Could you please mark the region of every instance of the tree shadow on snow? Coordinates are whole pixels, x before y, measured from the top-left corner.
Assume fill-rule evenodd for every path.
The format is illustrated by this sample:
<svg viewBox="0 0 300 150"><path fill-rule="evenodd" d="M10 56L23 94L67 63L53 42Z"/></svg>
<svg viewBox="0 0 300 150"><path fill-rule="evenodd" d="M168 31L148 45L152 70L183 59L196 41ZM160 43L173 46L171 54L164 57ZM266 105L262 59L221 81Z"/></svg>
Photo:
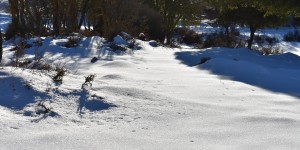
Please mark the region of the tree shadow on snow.
<svg viewBox="0 0 300 150"><path fill-rule="evenodd" d="M197 51L192 51L178 52L175 54L176 58L186 65L190 67L197 67L198 69L207 70L214 74L224 77L228 79L241 82L262 88L270 91L282 93L290 95L295 97L300 98L300 57L297 55L291 53L287 53L279 55L274 55L264 56L256 52L246 49L237 49L217 48L208 49ZM203 65L200 61L208 58L211 58L206 61L202 61Z"/></svg>
<svg viewBox="0 0 300 150"><path fill-rule="evenodd" d="M0 73L0 92L1 90L0 99L0 105L14 110L22 110L26 105L30 104L35 103L35 99L38 97L42 98L47 96L44 93L37 91L30 86L30 83L26 83L22 78L12 77L8 74L1 72Z"/></svg>
<svg viewBox="0 0 300 150"><path fill-rule="evenodd" d="M89 93L85 90L84 90L77 93L80 97L78 101L78 105L77 112L81 114L85 109L91 111L91 112L105 110L109 109L113 107L115 107L117 106L110 103L105 102L103 99L103 98L93 95L95 96L89 96Z"/></svg>

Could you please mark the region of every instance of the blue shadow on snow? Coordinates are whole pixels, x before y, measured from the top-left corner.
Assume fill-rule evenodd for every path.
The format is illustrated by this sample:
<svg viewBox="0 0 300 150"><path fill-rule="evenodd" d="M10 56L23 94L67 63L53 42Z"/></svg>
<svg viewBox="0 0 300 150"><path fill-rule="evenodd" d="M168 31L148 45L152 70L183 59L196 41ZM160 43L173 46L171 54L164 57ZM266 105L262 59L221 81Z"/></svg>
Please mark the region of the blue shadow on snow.
<svg viewBox="0 0 300 150"><path fill-rule="evenodd" d="M217 48L213 48L196 51L184 51L175 53L175 57L179 60L184 64L190 67L195 67L199 69L206 70L210 71L212 73L228 79L245 83L251 85L259 87L270 91L282 93L287 94L294 97L300 98L300 57L297 55L291 53L287 53L279 55L273 55L265 56L253 51L246 49L239 49ZM200 60L205 57L209 57L212 58L203 64L200 64Z"/></svg>

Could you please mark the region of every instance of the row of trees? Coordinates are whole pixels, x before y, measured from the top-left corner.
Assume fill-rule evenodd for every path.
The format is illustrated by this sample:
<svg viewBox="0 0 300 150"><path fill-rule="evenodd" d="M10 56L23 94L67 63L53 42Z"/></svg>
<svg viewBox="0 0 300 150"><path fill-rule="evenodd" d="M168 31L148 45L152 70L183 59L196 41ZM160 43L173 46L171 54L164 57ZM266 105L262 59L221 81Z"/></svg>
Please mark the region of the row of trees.
<svg viewBox="0 0 300 150"><path fill-rule="evenodd" d="M17 34L23 36L27 33L31 33L37 35L51 34L52 35L59 35L65 33L78 32L83 25L86 30L101 34L102 36L110 38L111 37L122 30L130 33L136 35L140 32L144 32L151 38L163 40L166 36L167 40L167 44L171 42L171 38L172 32L180 20L183 18L190 20L200 14L198 10L200 10L201 0L118 0L38 0L9 0L10 7L12 18L12 24L9 29L10 34L6 37L11 37Z"/></svg>
<svg viewBox="0 0 300 150"><path fill-rule="evenodd" d="M258 0L209 0L216 18L217 19L217 23L225 28L227 33L229 32L229 28L233 26L239 25L243 26L246 25L250 30L250 38L248 41L248 48L251 49L254 38L255 33L258 29L266 27L277 27L287 23L287 19L294 16L299 15L300 9L300 1L294 0L262 0L264 1Z"/></svg>
<svg viewBox="0 0 300 150"><path fill-rule="evenodd" d="M50 0L9 0L12 22L6 37L10 38L17 34L23 36L27 33L38 35L54 35L67 34L73 32L78 32L83 25L85 30L105 37L110 38L121 31L125 31L137 37L140 32L144 32L149 38L164 41L166 38L166 44L170 44L173 32L179 22L199 21L203 15L203 10L208 10L206 16L214 16L210 19L217 19L217 23L225 27L229 32L229 27L237 25L245 25L250 28L251 34L248 46L250 49L251 47L255 31L260 28L268 26L275 26L283 24L288 15L297 15L300 11L300 1L296 0L263 0L265 1L257 0L125 0Z"/></svg>

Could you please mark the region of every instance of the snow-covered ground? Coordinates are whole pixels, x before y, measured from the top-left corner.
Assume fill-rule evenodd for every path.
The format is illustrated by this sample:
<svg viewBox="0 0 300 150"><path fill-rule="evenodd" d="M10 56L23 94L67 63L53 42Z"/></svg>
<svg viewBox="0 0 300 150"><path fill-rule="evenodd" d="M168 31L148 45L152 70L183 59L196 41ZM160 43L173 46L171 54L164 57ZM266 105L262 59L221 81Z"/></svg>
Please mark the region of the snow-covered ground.
<svg viewBox="0 0 300 150"><path fill-rule="evenodd" d="M103 47L104 38L98 37L83 38L77 48L65 48L61 46L68 40L66 38L56 39L49 38L43 38L43 46L26 49L24 58L32 59L36 53L50 64L64 66L68 70L61 84L54 83L52 77L56 74L52 71L41 71L4 66L0 68L0 149L128 149L265 149L298 149L300 145L300 70L299 43L290 43L280 42L287 52L281 55L264 56L252 51L245 49L212 48L208 49L173 49L162 47L151 47L148 42L138 41L142 49L127 53L115 52ZM9 64L13 58L14 52L10 51L13 43L8 41L4 45L4 57L3 64ZM54 112L47 115L37 114L39 101ZM96 75L91 87L81 88L87 76L92 74ZM203 64L199 64L202 58L212 58ZM99 58L98 62L90 63L93 57ZM37 39L31 39L30 44Z"/></svg>
<svg viewBox="0 0 300 150"><path fill-rule="evenodd" d="M11 21L10 15L9 14L0 12L0 21L1 19L0 24L0 28L3 33L6 29L8 25Z"/></svg>
<svg viewBox="0 0 300 150"><path fill-rule="evenodd" d="M4 12L8 13L9 11L9 5L8 0L0 0L0 13L3 12Z"/></svg>
<svg viewBox="0 0 300 150"><path fill-rule="evenodd" d="M299 56L289 53L273 56L263 56L246 49L234 49L216 48L199 50L189 49L171 49L162 47L154 48L146 42L140 42L142 49L136 51L132 54L119 54L100 48L104 39L99 37L83 38L79 47L72 49L64 48L60 46L66 39L57 39L45 38L43 46L38 49L49 62L62 64L69 69L61 85L53 83L51 73L40 71L6 67L1 68L0 73L1 92L0 103L0 144L3 149L295 149L299 148L300 116L300 103L299 99L300 87L300 60ZM46 105L56 113L48 116L35 114L36 102L44 99ZM91 74L97 75L92 86L88 91L80 89L85 77ZM12 54L6 45L4 58L8 61ZM202 57L211 57L212 59L201 65L197 65ZM28 58L33 57L34 47L26 51ZM93 56L101 59L95 63L89 62Z"/></svg>

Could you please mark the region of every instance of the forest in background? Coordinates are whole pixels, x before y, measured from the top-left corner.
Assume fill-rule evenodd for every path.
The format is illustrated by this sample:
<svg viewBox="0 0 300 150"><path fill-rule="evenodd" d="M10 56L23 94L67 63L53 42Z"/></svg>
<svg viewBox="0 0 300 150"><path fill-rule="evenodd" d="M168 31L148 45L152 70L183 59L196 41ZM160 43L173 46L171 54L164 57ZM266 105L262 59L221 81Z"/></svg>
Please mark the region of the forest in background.
<svg viewBox="0 0 300 150"><path fill-rule="evenodd" d="M250 28L251 34L248 44L248 48L252 48L251 47L256 29L267 27L274 27L286 24L288 19L298 16L300 11L300 2L295 0L277 0L275 1L269 0L209 0L119 0L9 0L10 12L12 16L12 22L6 31L5 35L6 39L10 39L16 35L24 37L27 35L46 36L50 36L67 35L74 32L80 32L87 36L98 35L110 39L122 31L124 31L136 37L143 32L147 38L160 41L166 45L170 45L172 41L171 39L175 29L179 23L184 26L188 25L199 24L203 18L214 20L216 24L225 28L228 35L229 29L233 29L238 25L246 26Z"/></svg>

